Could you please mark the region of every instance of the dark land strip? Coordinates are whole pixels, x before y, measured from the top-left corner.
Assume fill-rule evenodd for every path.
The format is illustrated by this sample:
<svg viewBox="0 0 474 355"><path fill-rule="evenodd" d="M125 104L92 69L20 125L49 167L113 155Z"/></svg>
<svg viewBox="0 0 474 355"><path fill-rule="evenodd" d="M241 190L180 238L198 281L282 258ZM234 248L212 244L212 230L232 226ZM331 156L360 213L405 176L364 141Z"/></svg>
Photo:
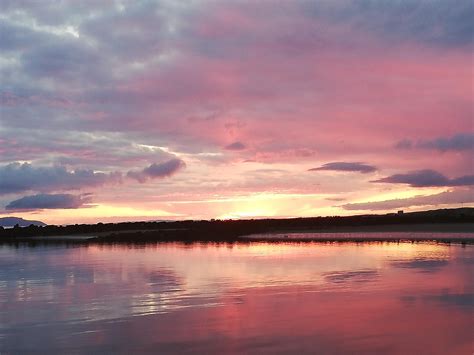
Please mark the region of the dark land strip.
<svg viewBox="0 0 474 355"><path fill-rule="evenodd" d="M411 241L415 242L426 241L434 241L448 243L474 244L474 208L458 208L399 214L322 217L282 219L230 220L173 221L82 224L59 226L54 225L21 227L6 229L0 228L0 243L71 243L88 244L92 243L133 244L164 242L181 242L185 243L202 242L232 243L237 242L245 243L258 241L273 242L344 242Z"/></svg>

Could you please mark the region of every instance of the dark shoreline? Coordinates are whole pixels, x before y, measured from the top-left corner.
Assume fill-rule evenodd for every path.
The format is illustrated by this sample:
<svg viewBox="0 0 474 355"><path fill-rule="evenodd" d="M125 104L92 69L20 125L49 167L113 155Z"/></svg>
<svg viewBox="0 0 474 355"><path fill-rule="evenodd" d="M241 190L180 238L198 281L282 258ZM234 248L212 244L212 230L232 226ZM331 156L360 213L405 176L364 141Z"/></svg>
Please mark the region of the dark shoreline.
<svg viewBox="0 0 474 355"><path fill-rule="evenodd" d="M465 231L459 230L459 225L451 225L445 224L439 225L433 224L431 225L414 225L418 228L393 229L393 226L378 226L374 228L365 227L358 230L351 230L347 228L306 231L285 231L269 232L232 236L213 236L205 234L195 234L196 231L188 231L182 234L173 233L168 235L161 233L164 231L137 231L130 233L126 231L105 234L101 236L86 235L41 236L6 238L0 239L0 244L20 244L41 245L46 244L91 245L141 245L171 243L192 244L196 243L211 244L240 244L263 243L281 244L294 243L392 243L433 243L474 245L474 224L462 224L463 229L469 229Z"/></svg>
<svg viewBox="0 0 474 355"><path fill-rule="evenodd" d="M185 243L204 242L230 243L255 241L274 242L308 242L312 241L331 242L412 241L428 241L457 242L465 244L474 244L474 208L463 208L409 213L405 214L371 215L340 217L325 217L281 219L245 220L177 221L163 222L144 222L109 224L54 226L33 226L9 229L0 229L0 244L22 242L34 243L39 242L94 244L121 244L168 242L181 242ZM294 234L299 233L300 237L285 238L284 234ZM393 236L393 233L411 233L411 235ZM307 233L320 234L308 238Z"/></svg>

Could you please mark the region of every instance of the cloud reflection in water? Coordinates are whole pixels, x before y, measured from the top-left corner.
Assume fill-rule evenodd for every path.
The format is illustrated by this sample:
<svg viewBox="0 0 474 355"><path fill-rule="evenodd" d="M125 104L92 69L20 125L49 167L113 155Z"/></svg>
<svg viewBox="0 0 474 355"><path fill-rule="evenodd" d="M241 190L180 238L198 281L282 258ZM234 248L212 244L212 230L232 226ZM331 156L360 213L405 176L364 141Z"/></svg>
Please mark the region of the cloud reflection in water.
<svg viewBox="0 0 474 355"><path fill-rule="evenodd" d="M474 250L471 246L447 245L424 243L355 243L333 244L329 243L283 244L252 243L229 245L198 244L190 246L167 244L137 248L124 246L95 246L76 248L14 248L3 246L0 250L0 350L7 352L33 351L64 352L86 347L98 352L174 351L223 352L308 352L316 346L322 352L344 353L349 351L398 353L415 352L443 353L463 353L471 347L469 330L472 326L472 274Z"/></svg>

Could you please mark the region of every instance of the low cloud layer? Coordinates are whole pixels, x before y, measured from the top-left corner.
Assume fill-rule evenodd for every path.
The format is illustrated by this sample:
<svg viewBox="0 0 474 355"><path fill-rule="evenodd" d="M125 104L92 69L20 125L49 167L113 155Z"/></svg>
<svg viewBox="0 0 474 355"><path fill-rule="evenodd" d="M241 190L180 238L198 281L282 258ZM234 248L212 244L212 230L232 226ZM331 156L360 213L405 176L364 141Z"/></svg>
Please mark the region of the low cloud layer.
<svg viewBox="0 0 474 355"><path fill-rule="evenodd" d="M357 162L330 162L332 163L327 163L320 167L316 168L309 169L309 171L332 171L351 172L370 173L376 171L377 169L376 167L365 163Z"/></svg>
<svg viewBox="0 0 474 355"><path fill-rule="evenodd" d="M185 162L180 159L172 159L163 163L157 164L156 163L152 164L148 167L140 171L131 171L127 173L127 176L140 182L143 183L151 179L163 178L168 177L173 175L186 166Z"/></svg>
<svg viewBox="0 0 474 355"><path fill-rule="evenodd" d="M358 203L351 203L340 206L346 210L368 210L372 211L393 210L400 208L406 208L414 206L426 206L430 205L432 206L448 204L453 204L474 203L474 190L470 189L471 190L462 190L448 191L437 194L425 196L425 195L416 196L411 198L397 199Z"/></svg>
<svg viewBox="0 0 474 355"><path fill-rule="evenodd" d="M379 183L406 184L412 187L444 187L467 186L474 185L474 175L467 175L451 179L436 171L427 169L425 170L421 170L409 172L410 173L392 175L381 179L375 180L372 182Z"/></svg>
<svg viewBox="0 0 474 355"><path fill-rule="evenodd" d="M38 194L36 195L26 196L11 202L4 208L7 210L28 210L51 209L74 209L82 207L91 202L91 197L87 194L80 195L66 194Z"/></svg>
<svg viewBox="0 0 474 355"><path fill-rule="evenodd" d="M131 170L125 174L121 172L113 172L107 173L84 169L80 169L69 171L63 166L43 167L45 166L37 167L27 163L13 163L0 167L0 195L15 194L30 191L45 193L61 191L76 190L87 188L95 188L109 184L123 183L123 178L125 176L143 183L149 180L168 177L174 174L186 166L185 161L175 158L162 163L154 163L147 167L141 170Z"/></svg>

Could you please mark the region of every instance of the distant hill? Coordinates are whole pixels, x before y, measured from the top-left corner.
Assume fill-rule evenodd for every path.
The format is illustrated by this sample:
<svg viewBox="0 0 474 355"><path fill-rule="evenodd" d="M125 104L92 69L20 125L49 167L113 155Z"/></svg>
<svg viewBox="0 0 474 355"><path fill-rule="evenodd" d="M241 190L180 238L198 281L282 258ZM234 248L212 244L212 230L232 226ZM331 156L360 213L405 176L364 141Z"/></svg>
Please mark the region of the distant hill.
<svg viewBox="0 0 474 355"><path fill-rule="evenodd" d="M17 224L21 227L26 227L31 225L42 226L46 226L46 224L40 221L30 220L26 220L22 218L16 217L3 217L1 218L0 219L0 226L3 227L13 227Z"/></svg>
<svg viewBox="0 0 474 355"><path fill-rule="evenodd" d="M469 216L474 217L474 208L472 207L465 207L461 208L443 209L442 209L413 212L409 213L410 215L417 216L439 216L458 217Z"/></svg>

